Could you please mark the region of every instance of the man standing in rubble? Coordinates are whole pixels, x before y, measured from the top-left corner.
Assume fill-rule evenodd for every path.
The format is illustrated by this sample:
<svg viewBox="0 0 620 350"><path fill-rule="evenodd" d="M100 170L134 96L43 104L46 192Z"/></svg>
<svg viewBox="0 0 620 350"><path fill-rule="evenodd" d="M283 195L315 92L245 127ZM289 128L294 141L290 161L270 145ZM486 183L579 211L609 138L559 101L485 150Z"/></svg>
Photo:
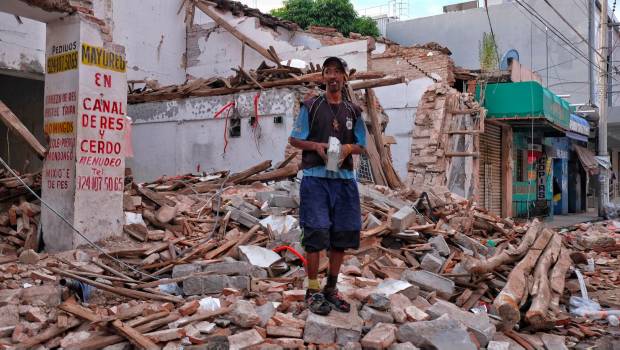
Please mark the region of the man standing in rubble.
<svg viewBox="0 0 620 350"><path fill-rule="evenodd" d="M353 167L352 154L362 154L366 145L366 135L360 108L350 102L343 100L342 92L347 76L347 66L345 61L337 57L329 57L324 61L322 75L326 90L326 94L304 101L289 140L291 145L302 150L302 161L303 177L300 188L300 222L302 229L302 244L307 254L307 283L306 302L309 310L317 314L326 315L333 309L344 312L350 311L350 304L341 297L336 287L337 279L346 249L355 249L359 247L360 240L361 218L359 195ZM329 137L336 137L340 142L340 159L338 171L330 171L326 169L328 143ZM329 268L326 282L322 291L318 280L319 259L321 250L327 250L329 255Z"/></svg>

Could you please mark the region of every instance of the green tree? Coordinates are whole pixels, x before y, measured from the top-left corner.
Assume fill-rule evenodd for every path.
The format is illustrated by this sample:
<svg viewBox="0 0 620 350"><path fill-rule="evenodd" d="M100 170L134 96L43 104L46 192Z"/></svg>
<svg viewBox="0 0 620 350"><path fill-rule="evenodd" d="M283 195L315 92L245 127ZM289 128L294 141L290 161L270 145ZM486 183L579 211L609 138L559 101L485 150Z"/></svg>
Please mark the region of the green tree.
<svg viewBox="0 0 620 350"><path fill-rule="evenodd" d="M484 71L491 71L499 69L498 62L498 57L497 47L493 36L489 33L484 32L482 40L480 43L479 50L480 68Z"/></svg>
<svg viewBox="0 0 620 350"><path fill-rule="evenodd" d="M362 16L355 19L353 23L353 27L351 31L365 35L376 37L380 36L379 30L377 27L377 23L371 18L367 16Z"/></svg>
<svg viewBox="0 0 620 350"><path fill-rule="evenodd" d="M272 10L271 13L274 16L287 20L295 22L301 27L305 29L311 24L314 8L314 0L288 0L284 2L283 7Z"/></svg>
<svg viewBox="0 0 620 350"><path fill-rule="evenodd" d="M271 14L277 17L295 22L304 29L311 25L323 26L335 28L346 36L353 31L363 35L378 36L379 32L375 22L370 17L359 17L350 0L285 0L283 7L271 11Z"/></svg>

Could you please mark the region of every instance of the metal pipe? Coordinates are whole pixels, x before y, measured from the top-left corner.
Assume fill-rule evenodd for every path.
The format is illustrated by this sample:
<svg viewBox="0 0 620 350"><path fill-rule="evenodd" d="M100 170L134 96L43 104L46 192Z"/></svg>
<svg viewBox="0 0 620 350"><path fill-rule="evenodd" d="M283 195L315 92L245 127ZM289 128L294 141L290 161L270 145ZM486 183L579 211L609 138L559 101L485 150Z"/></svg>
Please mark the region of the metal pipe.
<svg viewBox="0 0 620 350"><path fill-rule="evenodd" d="M589 61L592 62L593 60L594 35L594 0L588 0L588 43L589 41L588 55ZM589 93L589 102L591 106L595 100L594 85L593 68L591 64L588 64L588 71Z"/></svg>

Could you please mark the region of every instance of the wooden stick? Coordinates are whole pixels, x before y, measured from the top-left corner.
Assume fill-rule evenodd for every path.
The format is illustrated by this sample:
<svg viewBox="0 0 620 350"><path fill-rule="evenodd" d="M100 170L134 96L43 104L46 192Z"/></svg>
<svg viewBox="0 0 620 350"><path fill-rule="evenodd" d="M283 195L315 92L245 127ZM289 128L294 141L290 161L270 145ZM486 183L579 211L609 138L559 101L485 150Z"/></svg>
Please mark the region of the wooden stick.
<svg viewBox="0 0 620 350"><path fill-rule="evenodd" d="M0 100L0 119L10 130L14 132L22 138L28 145L41 159L45 159L46 149L34 136L24 125L16 115Z"/></svg>
<svg viewBox="0 0 620 350"><path fill-rule="evenodd" d="M79 350L94 350L103 348L107 346L113 345L124 341L124 337L117 335L112 335L108 336L99 336L88 339L85 341L80 343ZM136 327L136 330L143 332L149 332L161 328L161 327L177 320L180 318L180 314L176 313L171 313L166 317L158 319L146 324L141 325Z"/></svg>
<svg viewBox="0 0 620 350"><path fill-rule="evenodd" d="M202 321L211 318L223 315L230 312L232 309L232 307L223 307L225 308L220 308L216 310L197 314L186 318L179 322L178 327L183 327L193 322Z"/></svg>
<svg viewBox="0 0 620 350"><path fill-rule="evenodd" d="M369 80L364 81L360 82L351 83L350 85L353 90L358 90L370 88L374 88L399 84L405 82L405 78L401 76L401 77L392 78L388 78Z"/></svg>
<svg viewBox="0 0 620 350"><path fill-rule="evenodd" d="M173 278L165 278L150 282L138 284L133 286L132 289L142 289L156 287L163 284L176 283L181 282L189 278L194 277L198 277L211 275L216 272L200 272L198 273L193 273L185 276Z"/></svg>
<svg viewBox="0 0 620 350"><path fill-rule="evenodd" d="M169 315L171 313L168 311L162 311L157 313L156 313L146 316L137 318L137 319L127 322L126 324L132 327L136 327L150 322L159 319L163 318Z"/></svg>
<svg viewBox="0 0 620 350"><path fill-rule="evenodd" d="M102 318L90 310L74 302L67 301L59 305L58 308L62 310L87 320L91 322L98 322L102 320Z"/></svg>
<svg viewBox="0 0 620 350"><path fill-rule="evenodd" d="M110 292L115 294L122 295L127 297L139 299L154 300L166 301L175 303L179 303L183 302L183 299L176 297L159 295L151 293L144 292L132 290L127 288L110 286L105 284L94 281L57 268L50 268L51 271L65 277L71 278L93 286L99 289Z"/></svg>
<svg viewBox="0 0 620 350"><path fill-rule="evenodd" d="M240 182L241 183L250 183L258 181L274 181L288 178L296 175L298 171L298 164L290 164L282 168L276 169L252 176Z"/></svg>
<svg viewBox="0 0 620 350"><path fill-rule="evenodd" d="M98 266L112 274L125 279L132 282L137 282L136 280L113 268L105 264L98 260L94 259L93 258L93 263Z"/></svg>
<svg viewBox="0 0 620 350"><path fill-rule="evenodd" d="M114 328L118 331L132 343L136 346L141 349L149 350L153 350L160 349L155 343L135 329L125 324L119 320L115 320L112 324Z"/></svg>
<svg viewBox="0 0 620 350"><path fill-rule="evenodd" d="M77 275L87 277L101 278L104 279L111 281L115 281L127 283L135 283L136 281L131 279L127 279L119 277L110 276L89 272L84 271L66 270L67 272L76 274Z"/></svg>
<svg viewBox="0 0 620 350"><path fill-rule="evenodd" d="M371 122L373 135L375 140L375 145L378 151L382 167L387 181L390 188L394 189L404 187L398 175L394 169L388 156L384 144L382 134L381 125L377 113L375 103L375 96L372 89L366 89L367 109Z"/></svg>
<svg viewBox="0 0 620 350"><path fill-rule="evenodd" d="M76 318L72 318L67 325L63 327L59 327L58 325L53 325L37 335L29 338L15 348L19 349L32 349L36 347L36 346L64 333L69 330L78 326L82 324L82 322Z"/></svg>
<svg viewBox="0 0 620 350"><path fill-rule="evenodd" d="M246 243L251 239L255 232L259 230L261 226L260 224L256 224L236 242L234 246L230 249L226 255L237 259L238 257L238 248L240 245L244 245Z"/></svg>

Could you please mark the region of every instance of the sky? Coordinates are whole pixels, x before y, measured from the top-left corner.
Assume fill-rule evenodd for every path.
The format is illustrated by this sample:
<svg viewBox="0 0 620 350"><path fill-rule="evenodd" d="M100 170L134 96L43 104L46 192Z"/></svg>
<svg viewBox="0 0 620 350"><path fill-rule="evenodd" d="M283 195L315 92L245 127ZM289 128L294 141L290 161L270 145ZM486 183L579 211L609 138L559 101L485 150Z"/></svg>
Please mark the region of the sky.
<svg viewBox="0 0 620 350"><path fill-rule="evenodd" d="M443 13L443 6L456 3L464 2L464 0L409 0L409 16L406 18L415 18L435 15ZM360 14L375 15L380 11L385 13L389 0L353 0L351 1ZM282 0L242 0L240 1L252 7L258 7L262 12L267 12L272 9L282 6Z"/></svg>

